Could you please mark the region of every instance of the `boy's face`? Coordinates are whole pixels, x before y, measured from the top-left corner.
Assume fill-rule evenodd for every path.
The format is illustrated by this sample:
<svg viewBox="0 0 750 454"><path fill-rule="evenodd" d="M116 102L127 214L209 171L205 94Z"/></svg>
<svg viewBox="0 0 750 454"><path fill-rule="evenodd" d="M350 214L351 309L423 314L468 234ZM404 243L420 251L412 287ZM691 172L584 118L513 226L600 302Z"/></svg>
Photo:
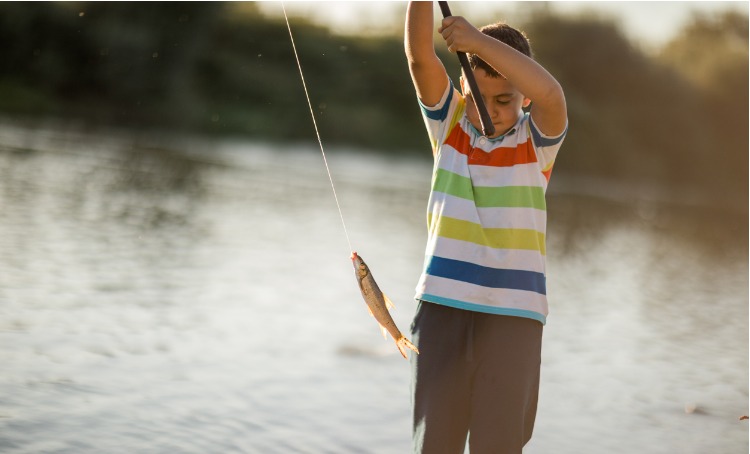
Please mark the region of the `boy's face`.
<svg viewBox="0 0 750 454"><path fill-rule="evenodd" d="M506 133L511 129L522 114L522 108L530 105L530 100L522 95L512 84L502 77L492 77L483 69L477 67L473 72L484 102L495 128L495 134L491 138L497 137ZM462 75L461 80L461 87L467 103L467 116L472 125L478 130L482 131L479 115L471 92L468 84Z"/></svg>

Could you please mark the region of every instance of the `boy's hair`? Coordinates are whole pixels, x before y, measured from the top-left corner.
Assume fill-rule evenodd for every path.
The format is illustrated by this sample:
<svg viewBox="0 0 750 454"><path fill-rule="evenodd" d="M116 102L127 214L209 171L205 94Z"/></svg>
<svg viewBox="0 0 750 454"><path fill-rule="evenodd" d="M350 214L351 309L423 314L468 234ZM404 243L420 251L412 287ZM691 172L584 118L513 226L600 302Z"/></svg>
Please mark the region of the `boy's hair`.
<svg viewBox="0 0 750 454"><path fill-rule="evenodd" d="M533 58L529 40L523 32L518 30L503 22L499 22L493 24L487 25L478 29L483 33L502 42L529 57ZM472 70L480 68L486 71L486 73L492 77L502 77L497 71L475 54L469 54L468 57Z"/></svg>

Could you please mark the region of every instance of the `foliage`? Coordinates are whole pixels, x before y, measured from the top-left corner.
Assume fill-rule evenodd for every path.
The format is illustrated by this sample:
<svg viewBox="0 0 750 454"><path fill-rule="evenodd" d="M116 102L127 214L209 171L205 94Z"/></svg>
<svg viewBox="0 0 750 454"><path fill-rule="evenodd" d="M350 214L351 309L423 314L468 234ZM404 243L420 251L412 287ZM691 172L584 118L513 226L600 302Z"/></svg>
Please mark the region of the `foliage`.
<svg viewBox="0 0 750 454"><path fill-rule="evenodd" d="M13 44L0 47L0 112L11 115L77 118L96 124L235 135L278 140L315 140L286 25L283 21L262 16L253 3L195 2L52 2L5 2L0 5L0 41ZM665 182L680 188L689 185L716 192L717 197L738 194L737 206L747 208L748 128L748 17L736 14L696 18L658 56L647 55L628 41L613 23L589 17L561 18L537 8L522 27L531 38L537 59L554 74L565 88L569 111L570 130L557 171L642 182ZM401 36L365 37L336 35L301 18L292 18L292 28L323 140L328 143L347 143L384 150L418 150L423 154L428 144L406 65ZM440 51L451 75L458 75L456 56Z"/></svg>
<svg viewBox="0 0 750 454"><path fill-rule="evenodd" d="M722 15L705 17L695 16L682 33L663 49L659 59L677 70L690 83L694 94L701 99L704 110L700 112L703 130L711 140L704 150L694 150L694 154L700 157L701 173L705 173L711 180L722 186L735 182L736 189L741 190L739 202L747 206L748 132L748 33L748 18L735 13L726 13Z"/></svg>

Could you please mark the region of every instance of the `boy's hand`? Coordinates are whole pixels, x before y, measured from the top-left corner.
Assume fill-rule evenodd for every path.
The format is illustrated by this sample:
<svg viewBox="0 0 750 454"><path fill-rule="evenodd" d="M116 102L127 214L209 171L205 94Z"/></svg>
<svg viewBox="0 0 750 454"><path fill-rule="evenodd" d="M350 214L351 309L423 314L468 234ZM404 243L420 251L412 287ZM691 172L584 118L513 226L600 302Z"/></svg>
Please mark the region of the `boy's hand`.
<svg viewBox="0 0 750 454"><path fill-rule="evenodd" d="M467 21L464 17L458 16L451 16L443 19L442 25L438 30L446 42L450 52L460 52L478 54L482 43L487 37Z"/></svg>

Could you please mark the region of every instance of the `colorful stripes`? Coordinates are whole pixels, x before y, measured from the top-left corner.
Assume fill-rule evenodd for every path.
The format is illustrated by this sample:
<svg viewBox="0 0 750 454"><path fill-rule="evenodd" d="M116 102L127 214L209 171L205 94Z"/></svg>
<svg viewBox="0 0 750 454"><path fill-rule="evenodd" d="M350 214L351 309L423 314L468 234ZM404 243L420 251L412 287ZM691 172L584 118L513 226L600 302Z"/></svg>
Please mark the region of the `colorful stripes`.
<svg viewBox="0 0 750 454"><path fill-rule="evenodd" d="M442 169L437 169L433 190L468 200L474 200L477 207L516 207L533 208L541 210L547 210L543 187L533 186L517 186L491 187L473 186L471 179Z"/></svg>
<svg viewBox="0 0 750 454"><path fill-rule="evenodd" d="M450 279L489 288L499 288L529 291L546 295L546 279L544 274L530 271L491 268L467 262L433 256L428 260L429 264L426 271L429 275Z"/></svg>
<svg viewBox="0 0 750 454"><path fill-rule="evenodd" d="M419 299L433 303L466 310L491 314L508 316L521 317L536 320L543 324L546 324L546 316L540 312L544 305L540 305L539 309L534 310L517 308L502 306L495 306L484 304L471 303L456 299L429 294L422 294Z"/></svg>
<svg viewBox="0 0 750 454"><path fill-rule="evenodd" d="M511 269L530 271L545 274L545 262L540 260L540 253L535 250L513 249L494 249L478 244L455 239L434 237L437 244L429 250L437 250L444 251L444 254L451 254L446 258L474 263L494 268Z"/></svg>
<svg viewBox="0 0 750 454"><path fill-rule="evenodd" d="M531 318L545 323L548 310L546 294L546 209L545 192L556 156L565 134L553 138L545 136L536 128L529 114L521 116L512 131L501 137L487 140L481 137L466 117L464 98L450 85L438 106L422 108L436 159L427 213L428 235L424 269L417 286L416 298L436 303L474 311Z"/></svg>
<svg viewBox="0 0 750 454"><path fill-rule="evenodd" d="M545 234L531 229L493 228L486 228L479 224L463 220L442 216L431 234L435 234L440 237L464 241L496 249L514 249L538 251L542 255L546 255ZM428 224L433 225L432 215L428 215Z"/></svg>
<svg viewBox="0 0 750 454"><path fill-rule="evenodd" d="M432 110L424 106L422 108L424 115L431 120L442 121L446 119L452 99L454 95L453 89L447 92L447 99L444 101L442 101L442 107Z"/></svg>
<svg viewBox="0 0 750 454"><path fill-rule="evenodd" d="M537 162L537 159L529 140L512 147L500 146L488 151L486 151L471 145L471 138L461 127L459 122L452 129L444 144L450 146L460 153L468 156L468 165L478 165L500 167L506 167Z"/></svg>
<svg viewBox="0 0 750 454"><path fill-rule="evenodd" d="M433 192L427 215L432 217L434 221L442 216L465 220L480 224L484 227L501 228L533 229L544 232L547 218L546 211L531 208L499 207L478 208L474 205L473 200L464 199L438 192Z"/></svg>
<svg viewBox="0 0 750 454"><path fill-rule="evenodd" d="M567 125L563 133L556 137L549 137L542 134L538 129L533 120L533 118L529 117L529 123L534 145L538 148L552 147L561 143L567 132Z"/></svg>
<svg viewBox="0 0 750 454"><path fill-rule="evenodd" d="M552 170L554 162L554 161L550 163L546 169L542 170L542 174L545 178L547 182L549 182L551 175Z"/></svg>

